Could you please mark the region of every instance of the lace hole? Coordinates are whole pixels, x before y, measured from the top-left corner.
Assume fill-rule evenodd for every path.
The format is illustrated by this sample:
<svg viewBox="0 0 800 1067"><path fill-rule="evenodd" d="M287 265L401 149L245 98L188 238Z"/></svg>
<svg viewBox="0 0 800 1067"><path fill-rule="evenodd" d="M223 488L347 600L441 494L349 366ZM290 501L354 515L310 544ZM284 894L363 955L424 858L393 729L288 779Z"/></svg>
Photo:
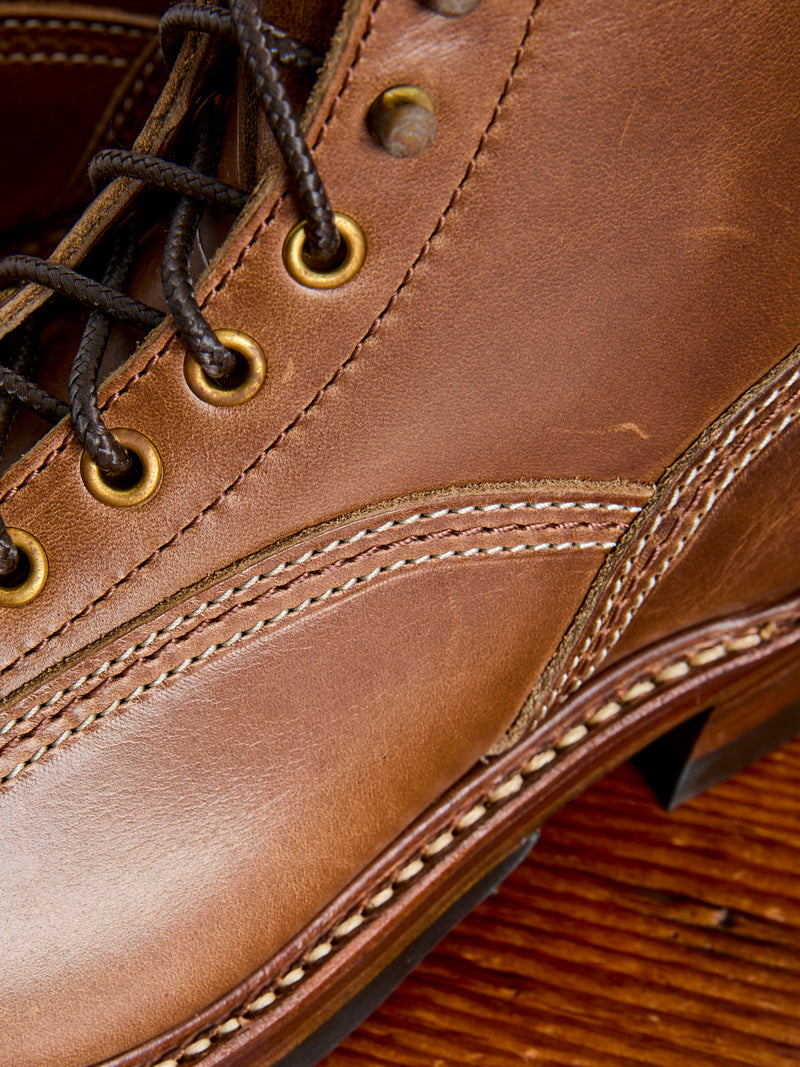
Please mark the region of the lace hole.
<svg viewBox="0 0 800 1067"><path fill-rule="evenodd" d="M267 361L262 349L252 337L238 331L227 329L214 331L219 341L237 357L237 368L227 382L217 382L209 378L195 358L187 352L184 362L184 373L189 388L201 400L214 406L235 406L248 401L258 393L265 381L267 372Z"/></svg>
<svg viewBox="0 0 800 1067"><path fill-rule="evenodd" d="M48 574L48 562L46 554L40 542L26 531L8 527L7 532L19 553L21 562L15 573L5 578L0 578L0 607L19 607L31 602L40 594L47 580Z"/></svg>
<svg viewBox="0 0 800 1067"><path fill-rule="evenodd" d="M150 499L160 486L162 475L162 465L158 451L150 440L134 430L116 427L112 432L119 443L130 452L134 460L131 471L121 477L110 476L101 470L85 451L82 455L80 465L81 476L87 489L96 500L110 507L129 507L139 505Z"/></svg>
<svg viewBox="0 0 800 1067"><path fill-rule="evenodd" d="M291 277L300 284L306 287L316 289L331 289L340 286L354 277L362 267L366 257L366 237L363 230L355 220L344 214L336 212L335 217L336 226L344 242L345 250L342 260L332 268L325 270L318 269L310 262L305 253L306 239L306 222L302 221L294 226L289 232L284 242L283 253L284 264Z"/></svg>

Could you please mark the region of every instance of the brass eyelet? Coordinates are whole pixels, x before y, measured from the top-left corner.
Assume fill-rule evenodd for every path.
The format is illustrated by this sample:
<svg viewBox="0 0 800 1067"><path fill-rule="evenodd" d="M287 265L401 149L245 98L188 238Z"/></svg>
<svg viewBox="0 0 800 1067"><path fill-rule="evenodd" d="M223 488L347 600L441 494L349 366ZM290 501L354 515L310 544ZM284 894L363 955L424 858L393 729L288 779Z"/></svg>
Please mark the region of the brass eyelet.
<svg viewBox="0 0 800 1067"><path fill-rule="evenodd" d="M81 455L80 468L81 475L87 489L99 502L112 507L130 507L139 505L150 499L158 489L162 478L162 465L160 456L156 448L148 438L134 430L123 428L115 428L111 431L119 444L135 454L141 466L141 475L133 486L122 487L114 485L85 452Z"/></svg>
<svg viewBox="0 0 800 1067"><path fill-rule="evenodd" d="M334 216L337 228L345 244L345 257L339 265L328 271L316 270L307 263L304 254L304 248L306 241L306 222L302 221L294 226L289 232L283 245L283 258L285 267L292 278L305 287L316 289L332 289L340 286L354 277L362 267L366 257L366 237L360 225L348 215L336 212Z"/></svg>
<svg viewBox="0 0 800 1067"><path fill-rule="evenodd" d="M256 395L264 383L267 373L267 362L263 350L253 338L236 330L226 329L215 330L215 335L222 345L241 357L245 361L247 368L242 380L230 388L215 382L207 376L194 356L187 353L184 362L184 374L189 388L201 400L213 406L235 406L246 402Z"/></svg>
<svg viewBox="0 0 800 1067"><path fill-rule="evenodd" d="M0 607L18 607L30 603L41 593L47 581L49 570L47 556L41 543L28 532L7 526L6 531L17 550L25 556L28 564L28 573L18 584L9 586L0 583Z"/></svg>

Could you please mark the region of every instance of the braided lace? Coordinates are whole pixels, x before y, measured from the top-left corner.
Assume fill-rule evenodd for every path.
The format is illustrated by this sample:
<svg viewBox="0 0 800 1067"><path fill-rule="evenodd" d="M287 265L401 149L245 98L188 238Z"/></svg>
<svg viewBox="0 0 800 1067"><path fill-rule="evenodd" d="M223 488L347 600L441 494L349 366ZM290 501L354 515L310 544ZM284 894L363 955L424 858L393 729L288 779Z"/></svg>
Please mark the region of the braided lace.
<svg viewBox="0 0 800 1067"><path fill-rule="evenodd" d="M130 151L107 149L94 156L88 172L95 191L122 175L178 197L172 209L162 260L162 283L166 304L182 342L210 379L222 384L236 372L237 357L220 342L198 306L189 265L201 217L207 205L237 215L246 204L249 194L216 179L222 140L222 103L232 54L239 53L259 95L267 119L285 161L307 226L308 260L322 267L336 260L341 242L331 206L279 73L279 65L289 65L301 71L318 71L322 61L311 50L262 20L255 0L229 0L229 7L180 3L167 10L160 24L161 47L168 65L173 66L187 31L212 34L226 44L206 74L202 92L207 102L194 117L193 146L187 161L179 162ZM91 309L70 371L68 404L49 394L32 380L36 372L37 334L31 322L12 336L13 351L0 361L0 451L4 447L16 407L21 404L52 423L69 416L86 453L109 479L125 479L136 460L107 428L97 404L98 372L114 319L146 332L163 322L163 313L131 297L126 291L137 257L140 232L135 219L117 231L100 281L53 262L22 254L0 260L0 289L26 282L42 285ZM24 579L25 561L13 543L0 516L0 583L8 587Z"/></svg>

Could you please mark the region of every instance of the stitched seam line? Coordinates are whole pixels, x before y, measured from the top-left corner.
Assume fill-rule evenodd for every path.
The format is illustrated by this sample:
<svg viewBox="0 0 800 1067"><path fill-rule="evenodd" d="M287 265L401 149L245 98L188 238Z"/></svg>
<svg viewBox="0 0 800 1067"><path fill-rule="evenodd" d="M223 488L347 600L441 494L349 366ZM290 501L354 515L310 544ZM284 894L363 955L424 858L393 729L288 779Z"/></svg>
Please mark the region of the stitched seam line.
<svg viewBox="0 0 800 1067"><path fill-rule="evenodd" d="M87 21L76 19L21 19L14 17L0 18L0 26L9 29L44 29L88 31L106 34L122 35L138 38L155 36L155 26L152 31L139 27L127 26L116 23L105 23L97 21Z"/></svg>
<svg viewBox="0 0 800 1067"><path fill-rule="evenodd" d="M311 411L360 353L366 341L372 336L396 302L401 291L409 284L418 265L430 250L434 238L440 233L445 221L475 169L476 163L485 145L489 132L497 121L524 54L539 1L537 0L526 21L524 34L517 51L509 74L489 122L481 137L463 178L417 257L386 306L351 353L309 403L260 455L255 458L215 499L164 543L125 575L59 627L0 670L0 677L66 631L74 623L85 616L138 573L148 567L167 549L177 543L184 534L200 523L234 491L249 473L265 462L272 450L280 446L289 434ZM74 436L71 430L61 444L49 454L35 470L30 472L18 487L11 487L0 501L0 506L18 492L51 463L57 454L65 450ZM145 367L103 405L105 411L113 400L124 394L163 354L175 338L170 337L148 362ZM226 277L230 276L241 264L260 234L273 219L286 193L276 201L270 214L257 230ZM375 12L381 1L377 0L361 43L366 40L371 30ZM349 76L331 106L327 122L331 120L337 102L348 82ZM352 72L361 54L360 44L348 73ZM201 306L206 306L211 297L210 292ZM321 132L314 146L319 144L325 131ZM218 284L218 288L224 284L224 277Z"/></svg>
<svg viewBox="0 0 800 1067"><path fill-rule="evenodd" d="M77 65L106 66L117 68L127 68L130 64L129 59L121 57L112 57L104 55L91 55L84 53L78 53L70 54L62 52L47 53L43 52L30 53L18 52L4 55L0 54L0 64L36 64L57 63Z"/></svg>
<svg viewBox="0 0 800 1067"><path fill-rule="evenodd" d="M658 582L690 542L718 498L749 465L796 417L797 411L790 411L775 429L769 431L761 442L750 449L741 460L726 472L701 509L694 517L689 528L680 538L673 552L655 573L651 575L643 589L644 577L640 575L635 579L631 577L635 562L655 535L664 518L680 504L688 490L698 492L693 484L698 475L716 459L722 450L732 451L731 445L756 416L767 410L781 396L781 402L770 416L775 417L797 398L783 395L800 379L800 370L796 370L784 385L776 386L766 399L748 411L740 423L731 429L721 443L711 448L705 457L685 475L674 489L666 509L658 513L649 531L637 542L608 595L604 604L580 650L555 684L539 713L539 719L550 710L563 692L568 681L572 679L571 692L596 671L619 640L632 617ZM620 602L628 596L631 586L639 591L608 643L598 654L594 662L586 664L602 638L605 625L619 608ZM661 546L657 546L649 563L650 567L658 560ZM583 671L578 679L575 673L580 667ZM626 582L628 587L621 593Z"/></svg>
<svg viewBox="0 0 800 1067"><path fill-rule="evenodd" d="M718 486L712 490L703 506L695 515L687 531L682 535L674 549L661 566L647 581L645 587L640 589L644 580L641 576L632 589L639 589L638 595L612 636L610 641L593 667L595 669L617 642L635 612L641 605L648 594L669 569L673 562L681 555L706 516L712 509L718 497L769 443L791 423L796 413L792 412L785 416L777 428L769 432L759 444L747 452L740 462L731 468ZM660 558L662 544L655 548L651 563ZM676 506L677 501L674 496L667 508L666 514Z"/></svg>
<svg viewBox="0 0 800 1067"><path fill-rule="evenodd" d="M186 659L175 667L160 674L151 682L137 686L131 693L114 701L103 710L89 715L78 725L65 731L53 741L39 748L32 756L16 765L9 773L0 778L0 785L11 782L22 770L36 763L46 754L53 751L70 738L79 736L91 725L132 702L143 694L151 691L196 665L254 635L267 627L297 615L337 594L343 593L372 581L379 576L426 563L504 554L516 554L523 551L535 552L598 549L609 550L616 543L591 541L529 544L522 543L513 546L475 547L464 550L453 550L435 555L428 554L411 559L400 559L391 564L374 568L370 573L352 578L338 586L332 587L292 608L284 609L273 616L260 620L251 627L235 633L224 641L210 645L202 652Z"/></svg>
<svg viewBox="0 0 800 1067"><path fill-rule="evenodd" d="M149 84L157 65L156 58L152 58L143 66L140 74L134 81L127 95L118 110L106 134L105 140L106 144L113 144L131 113L136 103L141 99L143 91ZM155 57L161 58L160 47L155 50Z"/></svg>
<svg viewBox="0 0 800 1067"><path fill-rule="evenodd" d="M432 542L452 541L471 536L543 533L557 531L564 532L579 529L590 531L596 536L602 531L621 531L620 525L612 522L600 523L568 522L570 523L516 524L493 527L476 527L460 530L436 530L426 534L413 534L400 540L371 546L350 557L343 557L315 570L304 571L280 585L275 585L246 600L233 604L214 618L204 620L181 635L173 637L162 645L131 663L122 671L106 679L93 689L72 701L68 701L62 708L0 744L0 756L9 748L32 736L45 726L57 720L74 704L93 698L109 683L120 680L133 669L163 655L166 650L176 647L208 627L219 623L272 597L277 593L286 593L303 583L356 564L362 564L394 550L419 546ZM14 726L30 720L44 705L32 707L21 719L9 721L0 733L0 738ZM118 657L118 663L124 661L130 651L134 654L145 650L151 642L135 646ZM254 587L257 579L250 579L242 588ZM280 564L273 572L281 574L282 568ZM47 704L52 707L52 698ZM169 633L173 625L164 632ZM196 617L197 609L191 614Z"/></svg>
<svg viewBox="0 0 800 1067"><path fill-rule="evenodd" d="M213 1047L217 1047L236 1034L254 1018L263 1016L282 994L296 988L324 960L329 959L348 938L375 918L408 886L456 843L466 840L478 825L501 805L535 784L540 772L574 749L587 738L594 737L625 711L679 682L684 682L689 675L723 659L732 659L762 645L767 646L786 630L797 626L799 620L794 616L780 629L770 622L758 629L750 627L737 637L701 647L693 653L683 653L655 671L644 672L637 681L607 699L580 724L571 727L548 747L535 753L486 793L468 810L452 820L449 829L437 832L390 880L385 882L361 905L336 921L303 956L292 964L286 973L270 982L203 1037L196 1038L170 1058L158 1060L156 1067L177 1067L190 1057L194 1063Z"/></svg>
<svg viewBox="0 0 800 1067"><path fill-rule="evenodd" d="M474 514L537 512L547 510L580 512L597 510L635 514L641 511L640 507L617 504L561 502L516 502L466 506L461 508L445 508L427 512L417 512L402 519L388 521L374 527L363 528L346 538L338 538L319 548L310 550L293 559L282 562L268 571L256 574L240 585L228 588L216 598L202 602L190 612L178 616L117 656L102 663L99 667L31 707L24 715L9 720L0 730L0 739L15 727L30 720L41 711L51 707L86 684L96 680L108 671L144 651L154 642L230 599L297 566L302 566L335 550L352 545L368 537L405 527L419 521ZM459 535L481 532L490 533L504 532L498 527L485 527L479 530L450 531ZM536 527L542 530L565 529L565 524L549 523ZM357 561L357 556L342 560L342 565ZM53 719L45 719L35 725L37 729ZM228 611L214 618L215 623L226 617ZM398 546L399 542L392 542L383 547L389 549ZM585 524L590 529L602 528L597 524ZM310 576L319 576L318 572L308 572ZM253 601L247 601L244 606L252 605ZM0 744L0 755L4 748ZM283 587L275 587L271 592Z"/></svg>

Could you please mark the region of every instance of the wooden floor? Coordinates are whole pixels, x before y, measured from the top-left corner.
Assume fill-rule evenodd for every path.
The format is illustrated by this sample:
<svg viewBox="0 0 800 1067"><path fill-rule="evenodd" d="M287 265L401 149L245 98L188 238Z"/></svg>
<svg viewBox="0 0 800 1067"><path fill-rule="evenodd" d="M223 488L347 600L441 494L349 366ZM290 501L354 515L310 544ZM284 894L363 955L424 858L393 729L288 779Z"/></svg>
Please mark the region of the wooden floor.
<svg viewBox="0 0 800 1067"><path fill-rule="evenodd" d="M538 1067L719 1067L800 1065L800 743L799 739L668 816L655 803L636 770L627 764L551 819L531 855L498 892L455 929L373 1017L323 1062L325 1067L438 1067L534 1065Z"/></svg>

